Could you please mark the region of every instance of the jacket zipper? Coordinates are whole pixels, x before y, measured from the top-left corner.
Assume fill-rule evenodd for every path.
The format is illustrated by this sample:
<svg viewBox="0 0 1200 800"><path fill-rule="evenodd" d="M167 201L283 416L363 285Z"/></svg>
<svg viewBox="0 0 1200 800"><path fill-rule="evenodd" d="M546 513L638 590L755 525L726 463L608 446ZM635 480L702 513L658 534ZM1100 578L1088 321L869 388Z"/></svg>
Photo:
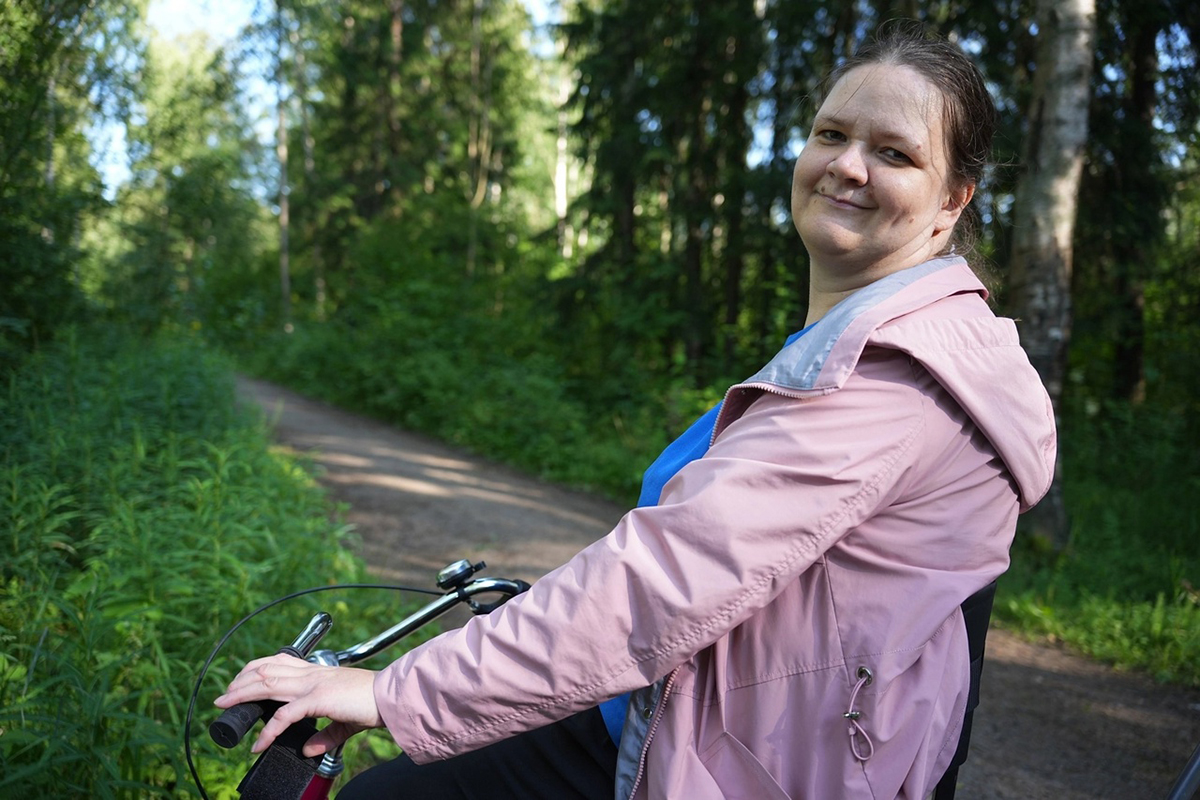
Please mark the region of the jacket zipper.
<svg viewBox="0 0 1200 800"><path fill-rule="evenodd" d="M720 410L714 424L713 430L709 442L710 447L714 444L718 435L727 425L722 425L726 412L726 405L733 391L738 390L744 391L750 389L791 399L804 399L812 395L813 391L795 390L764 382L747 383L735 384L728 389L723 397Z"/></svg>
<svg viewBox="0 0 1200 800"><path fill-rule="evenodd" d="M665 707L680 667L676 667L670 674L664 684L663 689L656 708L654 716L643 743L638 766L634 781L628 796L631 800L635 795L645 771L646 760L650 744L663 716Z"/></svg>

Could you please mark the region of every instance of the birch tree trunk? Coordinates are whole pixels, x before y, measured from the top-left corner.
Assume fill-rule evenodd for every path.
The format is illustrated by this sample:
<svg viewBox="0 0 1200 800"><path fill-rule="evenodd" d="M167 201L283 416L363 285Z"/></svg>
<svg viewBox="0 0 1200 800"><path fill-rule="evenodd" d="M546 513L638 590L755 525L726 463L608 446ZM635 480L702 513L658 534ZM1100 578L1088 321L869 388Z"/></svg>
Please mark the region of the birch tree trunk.
<svg viewBox="0 0 1200 800"><path fill-rule="evenodd" d="M1059 417L1071 327L1072 238L1075 224L1084 148L1088 134L1088 110L1095 32L1095 0L1037 0L1038 51L1023 157L1023 170L1016 192L1010 286L1023 342L1050 395ZM1034 539L1059 550L1066 545L1070 529L1062 496L1060 458L1050 493L1026 520Z"/></svg>

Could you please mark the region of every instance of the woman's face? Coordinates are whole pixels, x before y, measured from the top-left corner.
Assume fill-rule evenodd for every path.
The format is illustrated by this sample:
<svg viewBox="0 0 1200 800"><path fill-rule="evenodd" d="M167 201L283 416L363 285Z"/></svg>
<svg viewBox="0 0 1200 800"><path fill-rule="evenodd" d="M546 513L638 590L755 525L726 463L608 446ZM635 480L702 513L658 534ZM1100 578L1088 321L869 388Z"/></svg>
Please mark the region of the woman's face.
<svg viewBox="0 0 1200 800"><path fill-rule="evenodd" d="M817 113L811 133L794 169L791 203L794 223L816 268L861 274L871 280L930 259L945 247L955 222L974 191L972 186L952 191L943 118L943 99L939 90L911 67L873 63L849 71L834 86Z"/></svg>

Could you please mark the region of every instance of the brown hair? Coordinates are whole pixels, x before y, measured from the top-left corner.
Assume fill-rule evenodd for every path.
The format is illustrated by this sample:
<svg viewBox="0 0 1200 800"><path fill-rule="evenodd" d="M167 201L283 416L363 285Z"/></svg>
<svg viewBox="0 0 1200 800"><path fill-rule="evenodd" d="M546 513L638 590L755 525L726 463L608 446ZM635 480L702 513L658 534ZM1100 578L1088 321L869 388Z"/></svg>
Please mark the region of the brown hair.
<svg viewBox="0 0 1200 800"><path fill-rule="evenodd" d="M841 78L857 67L874 64L887 64L910 67L922 75L940 91L944 99L943 118L952 180L956 188L981 183L991 159L992 141L998 124L998 112L979 70L958 46L932 33L921 23L907 20L892 20L881 25L873 37L862 45L853 56L838 64L821 83L819 95L824 96ZM954 252L966 256L973 252L978 233L979 215L970 203L956 225L950 242Z"/></svg>

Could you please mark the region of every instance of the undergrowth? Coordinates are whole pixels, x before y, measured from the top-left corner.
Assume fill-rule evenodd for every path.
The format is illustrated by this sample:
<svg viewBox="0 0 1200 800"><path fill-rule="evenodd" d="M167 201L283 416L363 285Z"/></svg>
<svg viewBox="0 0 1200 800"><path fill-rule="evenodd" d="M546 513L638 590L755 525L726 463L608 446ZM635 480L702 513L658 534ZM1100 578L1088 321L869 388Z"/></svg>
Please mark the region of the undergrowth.
<svg viewBox="0 0 1200 800"><path fill-rule="evenodd" d="M305 394L445 441L525 470L540 477L593 491L628 503L637 497L641 471L669 441L656 404L633 404L596 413L567 389L569 383L552 359L539 354L509 352L504 333L485 318L454 325L410 315L383 315L357 320L355 326L337 323L299 328L291 334L274 336L260 351L241 351L241 366L256 375L288 385Z"/></svg>
<svg viewBox="0 0 1200 800"><path fill-rule="evenodd" d="M1194 499L1200 491L1200 461L1186 414L1115 405L1094 414L1070 419L1064 431L1064 488L1071 515L1072 540L1064 553L1048 555L1017 547L1011 573L1002 580L996 615L1005 623L1029 635L1052 638L1119 667L1143 670L1163 681L1200 685L1200 514Z"/></svg>
<svg viewBox="0 0 1200 800"><path fill-rule="evenodd" d="M301 588L364 580L363 566L345 546L350 536L300 461L271 450L262 425L235 408L229 364L192 342L170 337L148 343L96 328L73 333L10 373L0 392L0 797L195 797L180 743L189 697L201 664L224 630L261 603ZM215 714L210 702L243 662L288 644L318 607L333 613L338 647L392 625L416 599L398 600L392 593L339 593L287 603L247 624L215 663L199 697L194 731L198 768L212 797L231 798L249 750L219 751L203 732ZM358 750L379 750L380 743L363 741Z"/></svg>

